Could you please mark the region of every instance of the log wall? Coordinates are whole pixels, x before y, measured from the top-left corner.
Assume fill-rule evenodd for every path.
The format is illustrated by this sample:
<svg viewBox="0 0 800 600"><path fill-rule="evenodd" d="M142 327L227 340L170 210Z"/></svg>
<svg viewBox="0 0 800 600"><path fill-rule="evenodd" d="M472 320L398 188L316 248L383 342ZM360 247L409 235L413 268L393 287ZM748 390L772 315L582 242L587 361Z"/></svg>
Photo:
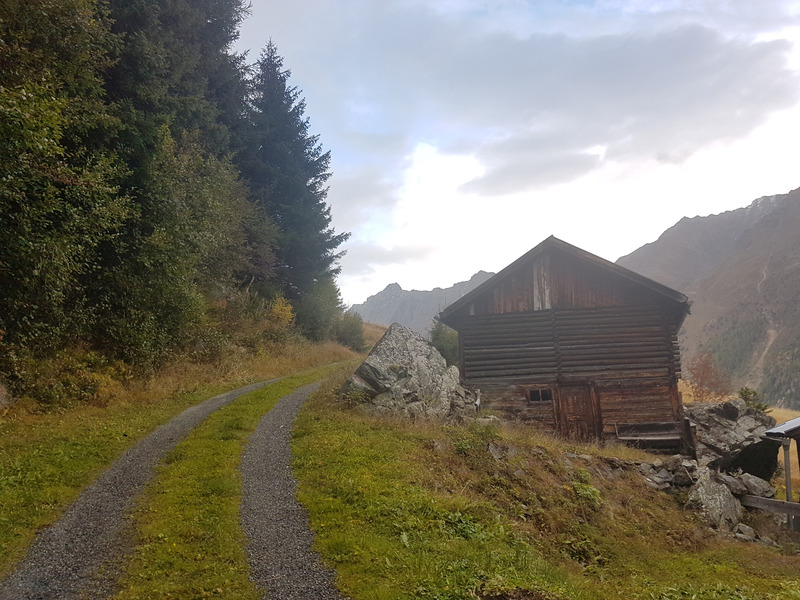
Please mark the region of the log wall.
<svg viewBox="0 0 800 600"><path fill-rule="evenodd" d="M600 308L565 310L546 310L478 316L463 319L460 325L461 369L464 384L484 390L491 401L489 406L526 421L532 421L546 428L557 428L558 389L562 386L593 383L604 433L614 433L614 423L631 423L678 420L682 416L675 382L680 375L680 360L674 318L657 306L614 306ZM529 403L528 389L546 387L554 390L555 398L553 403Z"/></svg>
<svg viewBox="0 0 800 600"><path fill-rule="evenodd" d="M480 387L498 387L528 383L578 382L629 379L668 379L680 376L679 352L674 322L657 307L628 306L564 311L551 310L481 316L464 319L459 329L459 340L461 352L461 371L465 384Z"/></svg>

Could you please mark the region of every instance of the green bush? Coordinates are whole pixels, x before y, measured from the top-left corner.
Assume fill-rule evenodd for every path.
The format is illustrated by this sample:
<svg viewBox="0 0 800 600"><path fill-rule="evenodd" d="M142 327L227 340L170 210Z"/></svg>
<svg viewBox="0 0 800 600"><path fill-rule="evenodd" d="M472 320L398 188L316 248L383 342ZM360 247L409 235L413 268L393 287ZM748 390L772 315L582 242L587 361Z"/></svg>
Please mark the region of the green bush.
<svg viewBox="0 0 800 600"><path fill-rule="evenodd" d="M458 333L454 330L445 325L437 319L435 319L429 331L429 336L432 344L442 355L445 359L448 365L459 365L459 350Z"/></svg>
<svg viewBox="0 0 800 600"><path fill-rule="evenodd" d="M768 404L762 402L759 393L755 390L745 386L738 390L738 395L740 399L744 400L748 407L754 408L762 411L769 412L770 408Z"/></svg>
<svg viewBox="0 0 800 600"><path fill-rule="evenodd" d="M359 314L353 311L347 311L334 323L333 330L333 336L336 341L343 345L348 347L357 352L361 352L365 350L365 344L363 328L363 319Z"/></svg>

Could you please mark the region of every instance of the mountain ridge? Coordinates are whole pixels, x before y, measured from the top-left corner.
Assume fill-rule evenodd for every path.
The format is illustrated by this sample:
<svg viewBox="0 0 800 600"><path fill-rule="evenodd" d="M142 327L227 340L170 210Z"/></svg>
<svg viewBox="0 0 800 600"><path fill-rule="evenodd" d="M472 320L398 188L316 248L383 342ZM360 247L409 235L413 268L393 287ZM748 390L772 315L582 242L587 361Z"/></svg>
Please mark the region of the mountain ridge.
<svg viewBox="0 0 800 600"><path fill-rule="evenodd" d="M363 303L354 305L350 309L360 315L364 321L387 326L397 322L427 337L435 316L446 306L474 289L495 274L480 270L467 281L458 282L447 288L438 287L428 291L414 290L404 290L398 283L391 283L380 292L369 297Z"/></svg>
<svg viewBox="0 0 800 600"><path fill-rule="evenodd" d="M685 363L700 350L710 350L718 367L729 373L735 386L745 385L758 389L767 403L782 406L800 406L800 270L800 188L785 194L760 197L746 207L707 217L684 218L667 230L656 240L619 259L617 263L686 293L693 302L692 313L686 320L679 338Z"/></svg>

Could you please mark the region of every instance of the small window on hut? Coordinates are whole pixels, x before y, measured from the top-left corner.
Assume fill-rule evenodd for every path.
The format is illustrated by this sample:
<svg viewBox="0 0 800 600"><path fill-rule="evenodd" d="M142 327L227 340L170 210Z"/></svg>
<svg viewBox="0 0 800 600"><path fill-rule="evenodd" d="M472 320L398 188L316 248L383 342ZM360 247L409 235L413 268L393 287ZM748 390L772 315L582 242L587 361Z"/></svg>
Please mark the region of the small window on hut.
<svg viewBox="0 0 800 600"><path fill-rule="evenodd" d="M537 403L541 403L545 402L548 403L552 402L553 396L552 389L533 389L529 390L528 400L530 404Z"/></svg>

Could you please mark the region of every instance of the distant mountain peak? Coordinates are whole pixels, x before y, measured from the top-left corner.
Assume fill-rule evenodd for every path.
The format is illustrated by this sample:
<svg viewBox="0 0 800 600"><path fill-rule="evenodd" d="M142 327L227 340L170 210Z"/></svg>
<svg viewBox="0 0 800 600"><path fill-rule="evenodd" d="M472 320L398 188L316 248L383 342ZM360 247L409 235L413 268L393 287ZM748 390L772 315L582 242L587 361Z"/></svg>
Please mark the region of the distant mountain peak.
<svg viewBox="0 0 800 600"><path fill-rule="evenodd" d="M436 315L448 305L471 291L494 275L485 271L480 271L466 281L456 283L446 289L438 287L428 291L414 290L405 290L397 283L388 284L382 291L368 298L364 303L354 305L351 309L360 315L365 321L387 326L397 322L423 335L427 336Z"/></svg>

